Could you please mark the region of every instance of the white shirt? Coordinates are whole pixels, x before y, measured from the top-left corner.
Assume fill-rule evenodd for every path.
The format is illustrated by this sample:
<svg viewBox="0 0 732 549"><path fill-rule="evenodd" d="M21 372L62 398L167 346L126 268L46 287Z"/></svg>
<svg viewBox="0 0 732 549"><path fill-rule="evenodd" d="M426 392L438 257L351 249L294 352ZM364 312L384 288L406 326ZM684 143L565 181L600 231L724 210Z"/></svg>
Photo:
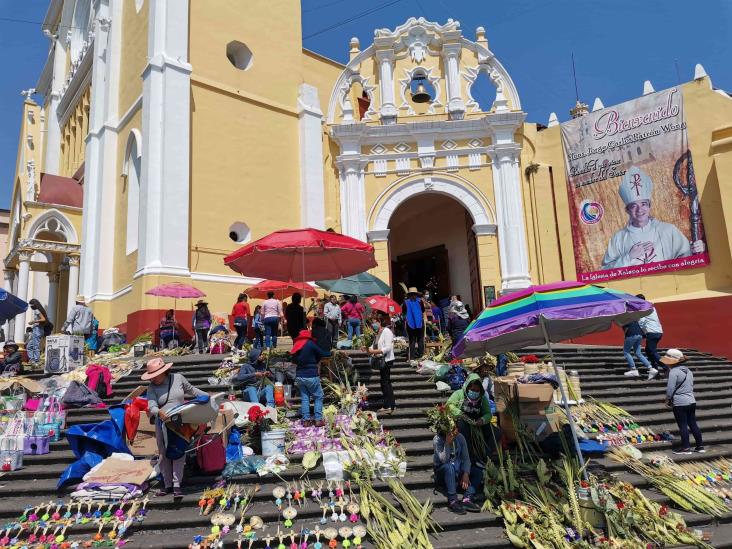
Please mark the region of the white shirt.
<svg viewBox="0 0 732 549"><path fill-rule="evenodd" d="M329 301L325 304L324 309L324 315L327 319L332 320L336 320L341 321L341 308L338 304L334 304Z"/></svg>
<svg viewBox="0 0 732 549"><path fill-rule="evenodd" d="M633 266L690 256L691 250L689 241L674 225L651 218L645 226L641 228L628 225L614 234L610 240L607 250L602 262L602 268L607 269ZM632 259L628 254L634 245L643 242L649 242L653 244L654 252L652 256L644 259Z"/></svg>
<svg viewBox="0 0 732 549"><path fill-rule="evenodd" d="M380 333L377 345L378 349L383 353L384 361L387 362L392 361L395 359L393 343L394 337L393 333L388 327L384 327Z"/></svg>
<svg viewBox="0 0 732 549"><path fill-rule="evenodd" d="M656 333L663 334L663 329L657 314L655 307L650 314L642 318L638 321L641 327L645 333Z"/></svg>

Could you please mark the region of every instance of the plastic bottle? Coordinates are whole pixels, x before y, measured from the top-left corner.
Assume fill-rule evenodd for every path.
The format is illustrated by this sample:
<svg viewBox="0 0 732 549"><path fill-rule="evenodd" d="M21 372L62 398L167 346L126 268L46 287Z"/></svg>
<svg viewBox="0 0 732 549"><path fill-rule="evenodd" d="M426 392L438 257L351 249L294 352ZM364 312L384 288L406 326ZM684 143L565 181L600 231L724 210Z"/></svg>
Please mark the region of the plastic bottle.
<svg viewBox="0 0 732 549"><path fill-rule="evenodd" d="M282 382L276 382L274 388L274 395L275 405L279 406L283 406L285 403L284 387Z"/></svg>

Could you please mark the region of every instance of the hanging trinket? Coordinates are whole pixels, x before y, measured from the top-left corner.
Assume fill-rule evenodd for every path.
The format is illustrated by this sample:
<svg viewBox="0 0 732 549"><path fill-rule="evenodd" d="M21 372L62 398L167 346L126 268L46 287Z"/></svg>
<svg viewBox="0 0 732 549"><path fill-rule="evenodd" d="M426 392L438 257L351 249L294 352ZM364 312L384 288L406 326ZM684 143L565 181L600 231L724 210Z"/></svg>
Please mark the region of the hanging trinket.
<svg viewBox="0 0 732 549"><path fill-rule="evenodd" d="M353 542L356 545L357 549L360 549L364 538L366 537L367 531L365 526L359 524L353 527L353 533L354 537Z"/></svg>
<svg viewBox="0 0 732 549"><path fill-rule="evenodd" d="M360 510L360 506L355 502L353 501L347 505L346 509L349 514L349 520L351 523L355 523L359 522L360 518L358 514Z"/></svg>
<svg viewBox="0 0 732 549"><path fill-rule="evenodd" d="M348 549L351 545L350 538L352 534L352 527L344 526L339 529L338 533L343 539L342 546L344 549Z"/></svg>
<svg viewBox="0 0 732 549"><path fill-rule="evenodd" d="M313 549L322 549L322 544L320 541L320 537L322 533L318 524L316 527L312 534L314 534L316 539L314 544L313 545Z"/></svg>
<svg viewBox="0 0 732 549"><path fill-rule="evenodd" d="M337 546L337 542L338 532L334 527L330 527L323 530L323 535L325 539L329 540L328 545L329 548L333 549Z"/></svg>
<svg viewBox="0 0 732 549"><path fill-rule="evenodd" d="M284 526L289 529L293 524L293 520L297 515L297 510L290 505L282 511L282 515L285 519Z"/></svg>

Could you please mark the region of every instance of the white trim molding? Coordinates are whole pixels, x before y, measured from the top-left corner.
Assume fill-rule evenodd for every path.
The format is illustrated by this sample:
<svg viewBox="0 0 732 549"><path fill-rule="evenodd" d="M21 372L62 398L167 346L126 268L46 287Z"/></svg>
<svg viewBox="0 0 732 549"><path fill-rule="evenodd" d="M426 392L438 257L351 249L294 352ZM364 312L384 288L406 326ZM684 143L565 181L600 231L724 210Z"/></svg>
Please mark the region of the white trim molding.
<svg viewBox="0 0 732 549"><path fill-rule="evenodd" d="M493 224L493 218L489 209L481 195L462 183L440 175L428 177L423 176L410 180L388 190L388 196L380 203L377 199L368 217L373 219L370 232L381 231L388 231L389 222L396 209L403 203L413 197L423 194L441 194L453 198L465 207L471 215L475 225L481 226Z"/></svg>
<svg viewBox="0 0 732 549"><path fill-rule="evenodd" d="M300 166L301 213L301 226L325 230L325 197L322 128L323 115L320 106L317 87L304 83L299 86L298 100L299 116Z"/></svg>
<svg viewBox="0 0 732 549"><path fill-rule="evenodd" d="M390 229L385 229L383 230L376 230L368 231L367 234L368 242L378 242L387 241L390 233Z"/></svg>
<svg viewBox="0 0 732 549"><path fill-rule="evenodd" d="M132 290L132 283L112 293L99 293L92 296L88 298L89 303L97 301L112 301L121 297L131 292Z"/></svg>
<svg viewBox="0 0 732 549"><path fill-rule="evenodd" d="M224 275L212 273L196 272L191 272L190 275L191 279L201 281L208 282L232 284L245 285L253 285L259 283L263 279L233 275Z"/></svg>
<svg viewBox="0 0 732 549"><path fill-rule="evenodd" d="M52 208L44 212L35 219L28 231L29 238L34 239L36 238L36 234L46 222L52 219L58 221L61 226L62 231L66 237L66 242L70 244L79 244L79 239L77 233L73 225L67 217L60 211L54 208Z"/></svg>
<svg viewBox="0 0 732 549"><path fill-rule="evenodd" d="M477 236L492 235L497 235L497 224L485 224L481 225L477 224L473 224L472 229L473 233Z"/></svg>

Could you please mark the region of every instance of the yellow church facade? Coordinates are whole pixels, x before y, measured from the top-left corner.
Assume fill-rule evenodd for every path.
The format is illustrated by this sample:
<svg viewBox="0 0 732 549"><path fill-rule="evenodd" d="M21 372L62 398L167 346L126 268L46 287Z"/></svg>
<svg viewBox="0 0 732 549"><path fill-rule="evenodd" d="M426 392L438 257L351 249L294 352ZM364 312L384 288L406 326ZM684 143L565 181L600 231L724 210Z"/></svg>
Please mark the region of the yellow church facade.
<svg viewBox="0 0 732 549"><path fill-rule="evenodd" d="M545 125L527 121L518 90L480 27L469 33L453 20L441 24L413 18L394 29L375 29L372 44L351 43L346 66L303 49L299 4L288 0L250 0L244 14L239 3L204 0L53 0L43 25L50 42L49 56L35 89L43 101L24 101L11 220L6 287L25 299L39 294L58 323L76 292L85 296L103 327L121 326L132 336L153 329L172 301L145 295L150 288L175 279L203 289L212 311L228 312L238 293L253 282L224 267L223 258L242 245L281 228L312 227L337 231L373 243L379 264L373 272L396 288L399 282L431 288L438 296L458 294L476 310L498 295L531 285L576 278L564 152L557 117ZM703 268L617 280L608 285L655 300L669 318L690 307L728 315L732 285L731 236L724 215L732 205L732 99L715 89L701 67L693 80L681 85L711 263ZM487 105L478 96L478 86L491 85L495 98ZM53 242L58 249L39 257L43 242ZM82 208L74 205L75 183L83 192ZM19 317L15 334L26 325Z"/></svg>

